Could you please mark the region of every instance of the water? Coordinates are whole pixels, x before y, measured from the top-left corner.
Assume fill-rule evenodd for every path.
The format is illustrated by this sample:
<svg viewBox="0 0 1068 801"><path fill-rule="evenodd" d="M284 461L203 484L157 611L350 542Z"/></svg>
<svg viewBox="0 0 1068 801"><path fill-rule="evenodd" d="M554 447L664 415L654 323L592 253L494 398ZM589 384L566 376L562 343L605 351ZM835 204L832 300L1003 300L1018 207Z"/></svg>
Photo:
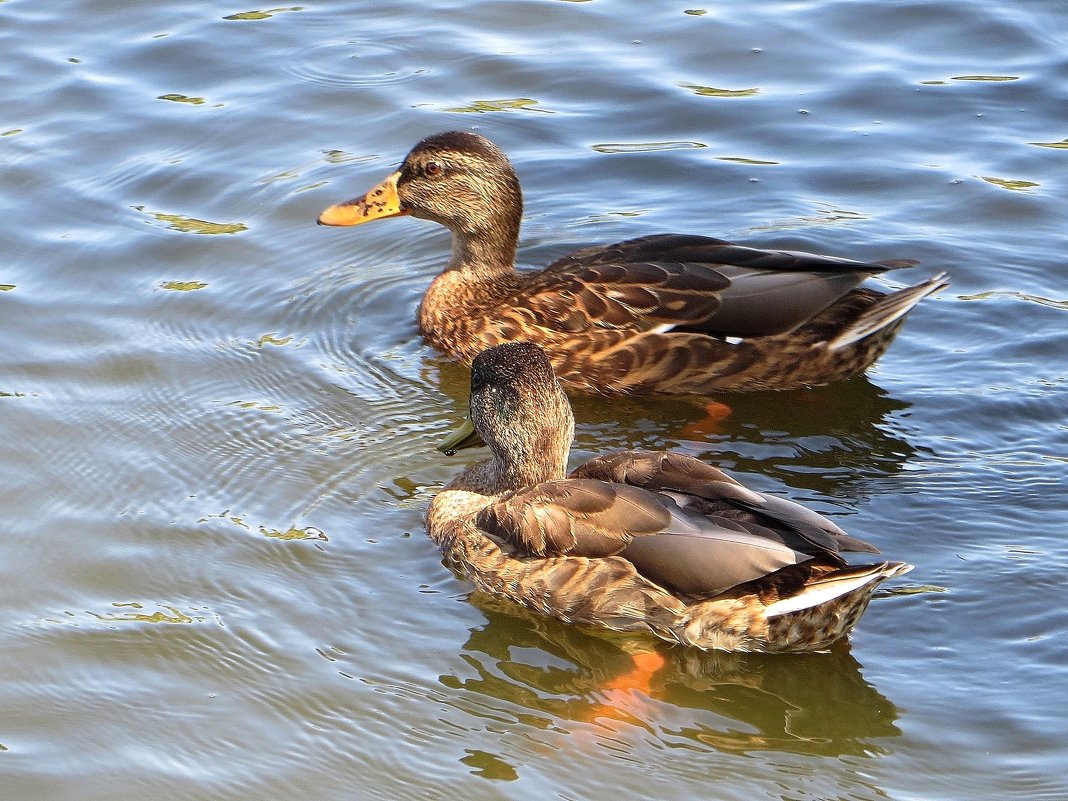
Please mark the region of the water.
<svg viewBox="0 0 1068 801"><path fill-rule="evenodd" d="M292 6L8 0L0 4L0 173L4 244L0 270L0 521L0 798L7 799L592 798L840 799L1067 799L1068 615L1062 603L1068 478L1068 210L1068 13L1056 2L635 4L619 1L316 3ZM603 688L627 663L619 641L495 607L445 570L420 525L425 503L468 457L443 458L431 447L463 416L466 375L417 341L414 308L447 249L446 233L418 220L392 220L355 230L316 229L317 211L377 183L425 133L474 127L512 155L528 195L521 258L533 266L577 245L673 230L866 259L917 258L918 270L889 276L893 287L948 269L954 286L917 308L891 351L867 378L809 392L727 397L734 414L714 429L687 400L579 401L576 459L617 447L679 447L731 470L751 485L808 503L917 569L881 593L848 645L823 655L759 658L672 651L649 696L631 695L613 717Z"/></svg>

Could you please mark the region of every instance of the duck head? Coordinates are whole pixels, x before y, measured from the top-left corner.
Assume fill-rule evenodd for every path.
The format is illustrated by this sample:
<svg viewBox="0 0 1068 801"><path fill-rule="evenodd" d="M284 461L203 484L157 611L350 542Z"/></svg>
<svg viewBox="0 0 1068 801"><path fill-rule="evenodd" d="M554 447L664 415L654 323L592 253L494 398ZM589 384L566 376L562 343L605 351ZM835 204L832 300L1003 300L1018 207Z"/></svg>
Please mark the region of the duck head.
<svg viewBox="0 0 1068 801"><path fill-rule="evenodd" d="M528 342L513 342L487 349L476 357L472 365L469 420L438 449L448 452L485 443L492 451L497 474L505 489L515 489L565 477L568 456L574 433L574 420L570 404L559 384L548 359L540 348Z"/></svg>
<svg viewBox="0 0 1068 801"><path fill-rule="evenodd" d="M320 225L353 226L383 218L407 215L436 222L450 229L465 252L469 244L479 251L489 248L496 251L494 259L507 258L510 266L514 257L523 205L519 181L507 157L496 145L478 134L460 131L450 131L429 136L416 145L405 158L399 169L363 195L325 209L318 219Z"/></svg>

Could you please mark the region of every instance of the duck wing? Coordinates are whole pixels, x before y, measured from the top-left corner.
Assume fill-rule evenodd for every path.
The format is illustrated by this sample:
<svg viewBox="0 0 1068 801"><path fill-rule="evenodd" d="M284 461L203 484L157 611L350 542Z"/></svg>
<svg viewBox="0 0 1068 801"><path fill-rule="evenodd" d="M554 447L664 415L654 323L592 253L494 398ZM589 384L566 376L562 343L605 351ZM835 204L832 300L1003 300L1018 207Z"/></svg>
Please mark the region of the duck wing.
<svg viewBox="0 0 1068 801"><path fill-rule="evenodd" d="M812 318L872 275L910 262L866 263L848 259L787 251L763 250L702 236L662 234L579 250L553 263L524 287L524 304L538 319L575 333L601 327L683 330L722 336L766 336L786 332Z"/></svg>
<svg viewBox="0 0 1068 801"><path fill-rule="evenodd" d="M657 533L667 528L671 520L671 512L656 494L635 487L594 480L563 479L547 482L506 494L480 511L475 522L480 529L511 543L525 553L538 556L563 555L602 557L619 553L632 538Z"/></svg>
<svg viewBox="0 0 1068 801"><path fill-rule="evenodd" d="M561 479L507 494L478 513L475 523L481 530L510 543L528 555L600 558L617 555L631 562L637 572L666 589L686 596L711 597L738 585L764 577L784 567L807 561L813 556L785 545L772 531L752 522L748 524L713 515L696 514L680 507L672 497L636 487L588 479Z"/></svg>
<svg viewBox="0 0 1068 801"><path fill-rule="evenodd" d="M829 519L806 507L785 499L750 490L722 471L693 457L679 453L627 451L595 458L570 473L572 478L586 478L627 484L667 495L691 513L730 519L743 526L756 526L762 536L772 537L791 548L813 556L826 556L841 564L846 563L838 554L842 552L879 552L875 546L848 534Z"/></svg>
<svg viewBox="0 0 1068 801"><path fill-rule="evenodd" d="M600 248L589 251L580 251L556 262L544 271L531 274L522 288L522 307L532 313L537 322L546 327L571 333L587 332L595 329L648 330L670 330L678 326L698 326L715 314L721 305L721 293L730 288L730 279L712 266L696 262L628 259L624 256L609 259Z"/></svg>

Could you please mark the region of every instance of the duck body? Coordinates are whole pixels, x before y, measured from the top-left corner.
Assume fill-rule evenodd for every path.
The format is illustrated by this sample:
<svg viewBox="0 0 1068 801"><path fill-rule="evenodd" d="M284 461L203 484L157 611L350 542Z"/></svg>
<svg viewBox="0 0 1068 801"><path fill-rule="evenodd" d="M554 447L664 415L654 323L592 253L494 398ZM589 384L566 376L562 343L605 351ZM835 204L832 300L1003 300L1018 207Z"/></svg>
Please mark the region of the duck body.
<svg viewBox="0 0 1068 801"><path fill-rule="evenodd" d="M570 407L542 350L528 343L513 343L491 348L473 360L471 424L493 452L493 458L470 466L434 498L425 517L428 533L443 551L446 563L483 590L570 623L652 633L664 640L705 649L776 652L823 650L846 635L862 615L875 588L886 579L912 569L899 561L850 566L841 554L849 551L878 552L873 546L849 535L829 520L791 501L751 491L718 469L686 455L666 452L623 452L593 459L564 476L573 430Z"/></svg>
<svg viewBox="0 0 1068 801"><path fill-rule="evenodd" d="M468 365L485 348L515 340L533 341L545 350L564 386L583 392L609 394L706 394L711 392L794 389L842 380L863 372L886 350L910 310L925 297L947 286L943 275L888 295L859 285L867 278L910 262L869 263L803 253L758 249L697 235L661 234L576 251L540 271L517 271L514 264L523 202L518 180L506 156L484 137L464 132L447 132L424 139L409 153L400 169L365 195L325 210L318 221L330 225L354 225L385 217L409 214L446 225L453 233L452 259L426 292L418 312L419 329L430 344Z"/></svg>

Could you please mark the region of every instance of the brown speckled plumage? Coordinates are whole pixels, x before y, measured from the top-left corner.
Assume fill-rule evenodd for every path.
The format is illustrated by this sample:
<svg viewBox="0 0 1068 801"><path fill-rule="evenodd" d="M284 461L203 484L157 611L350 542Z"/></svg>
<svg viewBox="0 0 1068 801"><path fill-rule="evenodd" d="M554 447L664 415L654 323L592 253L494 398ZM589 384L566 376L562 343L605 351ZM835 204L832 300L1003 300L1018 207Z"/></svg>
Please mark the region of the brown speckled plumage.
<svg viewBox="0 0 1068 801"><path fill-rule="evenodd" d="M612 394L702 394L719 391L781 390L825 384L860 374L884 353L913 305L947 285L943 274L889 295L859 286L863 279L909 262L868 263L810 254L755 249L701 236L665 234L576 251L539 272L517 272L514 265L523 203L519 182L506 156L489 141L473 133L447 132L423 139L406 157L400 169L367 194L322 212L321 224L354 225L383 217L407 214L441 223L453 232L452 260L426 291L417 316L421 332L432 345L468 365L484 348L516 340L534 341L546 351L563 385L584 392Z"/></svg>
<svg viewBox="0 0 1068 801"><path fill-rule="evenodd" d="M513 343L489 349L474 360L472 372L471 424L493 452L493 458L470 466L435 497L426 515L427 530L450 566L485 591L571 623L653 634L665 640L706 649L772 652L822 650L845 636L861 617L877 584L912 568L898 561L850 567L841 554L848 551L878 552L813 511L783 499L754 492L721 471L694 458L674 453L622 452L591 460L564 477L573 430L570 407L542 351L530 343Z"/></svg>

